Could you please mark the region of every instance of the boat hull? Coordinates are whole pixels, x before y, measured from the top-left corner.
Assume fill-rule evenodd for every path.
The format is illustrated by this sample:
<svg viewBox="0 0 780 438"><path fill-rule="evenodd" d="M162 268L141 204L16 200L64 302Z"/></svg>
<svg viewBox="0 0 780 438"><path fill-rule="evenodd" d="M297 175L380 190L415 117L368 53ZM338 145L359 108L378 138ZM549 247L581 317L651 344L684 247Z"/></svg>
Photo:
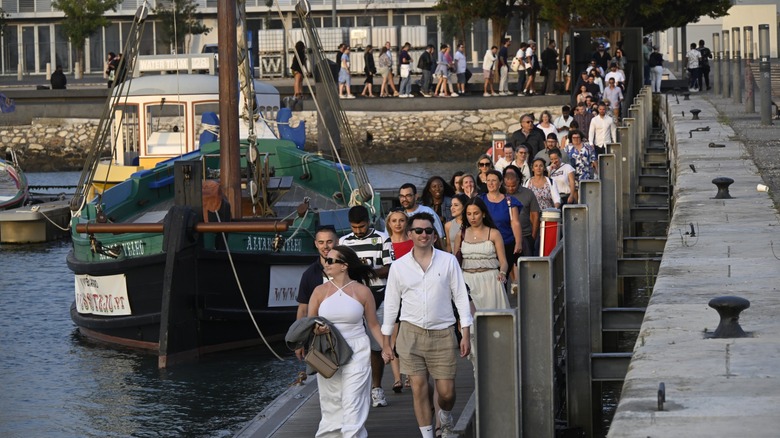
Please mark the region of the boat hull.
<svg viewBox="0 0 780 438"><path fill-rule="evenodd" d="M76 283L83 274L94 280L123 274L131 315L115 316L98 315L79 312L75 300L71 308L71 318L84 336L103 343L146 350L159 355L161 334L165 335L166 329L161 327L162 315L173 306L176 312L189 312L188 318L195 322L192 326L184 324L176 330L176 335L195 340L188 352L197 355L260 344L262 340L245 306L226 251L198 250L196 254L197 268L192 273L196 287L176 296L177 306L166 305L166 271L166 254L97 263L79 261L70 253L67 260L68 266L76 275ZM269 341L281 339L295 318L297 307L294 302L299 277L286 277L287 284L295 283L295 287L284 286L285 291L279 292L279 275L303 270L316 258L311 255L233 254L232 259L252 313L263 336Z"/></svg>

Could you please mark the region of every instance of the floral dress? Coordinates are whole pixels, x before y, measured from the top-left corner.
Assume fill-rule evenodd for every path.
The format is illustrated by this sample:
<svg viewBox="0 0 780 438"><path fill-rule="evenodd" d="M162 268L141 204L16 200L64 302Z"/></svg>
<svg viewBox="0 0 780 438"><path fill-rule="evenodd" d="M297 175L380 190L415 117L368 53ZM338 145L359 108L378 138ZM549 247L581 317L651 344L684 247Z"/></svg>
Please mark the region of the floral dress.
<svg viewBox="0 0 780 438"><path fill-rule="evenodd" d="M570 163L575 169L575 181L579 189L579 181L594 179L594 171L592 163L596 161L596 153L594 148L589 144L583 142L582 148L578 150L575 146L571 144L567 145L566 150L569 157Z"/></svg>

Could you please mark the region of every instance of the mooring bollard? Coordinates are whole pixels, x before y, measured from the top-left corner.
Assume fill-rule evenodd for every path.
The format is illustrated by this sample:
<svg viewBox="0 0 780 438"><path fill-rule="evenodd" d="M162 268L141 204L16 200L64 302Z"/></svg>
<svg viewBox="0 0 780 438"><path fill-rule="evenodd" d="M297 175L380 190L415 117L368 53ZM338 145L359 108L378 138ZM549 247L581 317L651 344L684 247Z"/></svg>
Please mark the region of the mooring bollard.
<svg viewBox="0 0 780 438"><path fill-rule="evenodd" d="M750 307L750 301L741 297L731 296L721 296L713 299L709 301L709 306L716 310L721 318L719 324L711 338L739 338L748 336L741 327L739 323L739 314L744 310Z"/></svg>
<svg viewBox="0 0 780 438"><path fill-rule="evenodd" d="M682 93L684 97L684 100L690 100L690 92L688 91L686 91Z"/></svg>
<svg viewBox="0 0 780 438"><path fill-rule="evenodd" d="M733 179L726 177L717 177L712 180L712 183L716 185L718 189L718 191L714 199L732 199L729 192L729 186L734 183Z"/></svg>
<svg viewBox="0 0 780 438"><path fill-rule="evenodd" d="M693 116L692 120L699 120L699 118L698 116L701 111L702 110L696 109L691 109L690 112Z"/></svg>

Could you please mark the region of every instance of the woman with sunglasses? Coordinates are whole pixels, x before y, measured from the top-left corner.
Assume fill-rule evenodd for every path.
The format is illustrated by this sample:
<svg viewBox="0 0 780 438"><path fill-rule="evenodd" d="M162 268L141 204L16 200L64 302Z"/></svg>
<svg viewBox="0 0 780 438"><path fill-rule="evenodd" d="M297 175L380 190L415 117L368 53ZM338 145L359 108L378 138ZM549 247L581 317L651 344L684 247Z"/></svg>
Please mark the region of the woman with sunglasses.
<svg viewBox="0 0 780 438"><path fill-rule="evenodd" d="M340 367L331 378L325 378L318 374L317 378L321 415L317 436L324 436L334 434L341 436L367 436L365 425L371 404L370 391L371 387L370 342L363 320L375 339L383 339L377 318L374 298L367 284L378 275L373 269L362 262L351 248L339 245L334 247L325 259L324 272L330 280L314 289L308 308L308 316L312 318L320 316L328 319L340 333L352 350L351 360ZM314 333L320 335L329 334L330 326L315 324Z"/></svg>
<svg viewBox="0 0 780 438"><path fill-rule="evenodd" d="M505 290L506 276L509 266L505 253L503 237L493 222L484 201L480 198L476 198L469 200L462 215L464 230L455 237L455 252L460 250L463 256L463 276L471 291L471 297L477 310L484 309L509 308L509 303Z"/></svg>
<svg viewBox="0 0 780 438"><path fill-rule="evenodd" d="M479 193L483 193L487 192L487 188L486 179L488 172L494 169L492 158L488 154L484 154L479 157L477 162L477 166L478 172L476 180L477 190Z"/></svg>
<svg viewBox="0 0 780 438"><path fill-rule="evenodd" d="M422 193L422 204L431 208L439 217L442 225L452 219L450 212L450 206L454 190L439 176L431 176L428 180Z"/></svg>
<svg viewBox="0 0 780 438"><path fill-rule="evenodd" d="M454 254L456 253L455 246L455 237L463 230L463 214L466 204L469 202L470 198L464 194L460 193L452 196L450 212L453 219L445 224L445 234L449 243L444 249Z"/></svg>

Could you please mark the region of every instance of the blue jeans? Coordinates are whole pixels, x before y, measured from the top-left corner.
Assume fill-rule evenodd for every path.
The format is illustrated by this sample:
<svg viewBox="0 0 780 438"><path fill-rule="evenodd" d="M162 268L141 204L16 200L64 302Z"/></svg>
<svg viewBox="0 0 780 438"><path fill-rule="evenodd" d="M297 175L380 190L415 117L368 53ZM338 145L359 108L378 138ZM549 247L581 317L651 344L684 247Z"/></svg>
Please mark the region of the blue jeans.
<svg viewBox="0 0 780 438"><path fill-rule="evenodd" d="M402 95L406 95L411 94L411 76L407 76L407 77L401 79L400 88L399 93Z"/></svg>

